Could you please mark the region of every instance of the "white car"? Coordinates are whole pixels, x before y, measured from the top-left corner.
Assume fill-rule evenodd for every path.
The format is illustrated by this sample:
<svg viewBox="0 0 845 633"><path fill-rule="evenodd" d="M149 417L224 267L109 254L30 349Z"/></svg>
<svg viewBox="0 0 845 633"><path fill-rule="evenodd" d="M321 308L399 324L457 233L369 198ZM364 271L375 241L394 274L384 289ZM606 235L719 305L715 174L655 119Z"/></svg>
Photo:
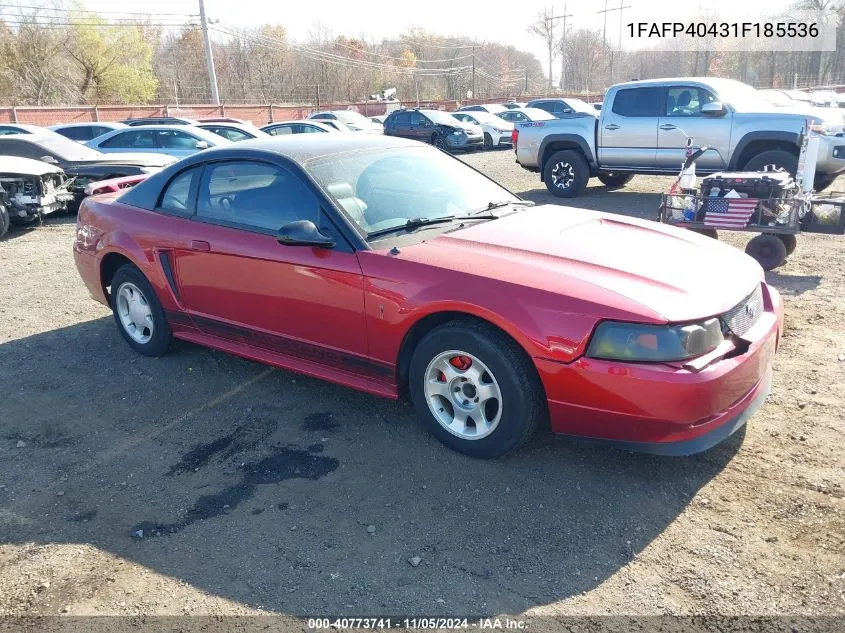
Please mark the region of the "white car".
<svg viewBox="0 0 845 633"><path fill-rule="evenodd" d="M368 118L353 110L336 110L334 111L325 111L312 113L308 118L310 120L317 120L331 125L337 122L354 132L377 134L383 134L383 126L372 121Z"/></svg>
<svg viewBox="0 0 845 633"><path fill-rule="evenodd" d="M147 125L118 129L108 132L85 143L90 148L106 153L132 153L137 152L166 154L178 158L182 158L207 148L231 144L230 140L212 132L194 126L172 125Z"/></svg>
<svg viewBox="0 0 845 633"><path fill-rule="evenodd" d="M484 135L484 149L491 149L502 146L512 146L511 135L514 128L514 124L493 114L482 111L458 111L451 114L460 121L480 126Z"/></svg>

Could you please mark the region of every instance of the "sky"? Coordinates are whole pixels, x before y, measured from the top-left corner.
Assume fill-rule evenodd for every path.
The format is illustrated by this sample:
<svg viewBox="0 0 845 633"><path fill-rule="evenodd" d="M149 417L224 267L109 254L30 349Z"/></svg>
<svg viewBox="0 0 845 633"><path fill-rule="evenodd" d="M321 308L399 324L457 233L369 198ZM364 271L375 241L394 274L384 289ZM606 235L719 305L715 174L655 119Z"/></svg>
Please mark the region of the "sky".
<svg viewBox="0 0 845 633"><path fill-rule="evenodd" d="M555 15L569 14L566 27L603 29L603 16L597 11L620 6L620 0L564 1L521 0L517 2L486 0L422 0L418 3L404 0L321 0L311 5L301 0L204 0L208 18L237 27L254 26L263 23L279 23L285 27L291 40L305 40L318 21L330 28L334 35L365 36L366 41L379 41L384 37L394 37L413 25L444 36L460 35L512 45L535 54L547 71L547 53L543 40L528 33L528 27L545 7L553 7ZM621 0L628 9L623 12L626 24L631 18L665 21L683 20L705 11L716 12L720 19L731 21L758 17L763 11L787 7L789 0L744 0L740 4L745 15L739 15L736 0L685 0L673 3L666 0ZM99 11L142 11L176 13L198 13L198 0L145 0L141 3L109 0L84 0L86 8ZM608 39L619 34L619 11L608 13L607 24ZM562 29L562 19L555 23L559 33Z"/></svg>

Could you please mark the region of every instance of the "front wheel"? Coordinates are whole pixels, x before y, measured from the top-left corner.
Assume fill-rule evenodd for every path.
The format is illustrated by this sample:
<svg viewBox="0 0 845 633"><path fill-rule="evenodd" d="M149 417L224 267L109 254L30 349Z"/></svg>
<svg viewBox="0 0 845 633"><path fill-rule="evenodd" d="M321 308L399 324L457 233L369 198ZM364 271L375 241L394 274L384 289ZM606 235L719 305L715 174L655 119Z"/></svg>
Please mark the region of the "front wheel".
<svg viewBox="0 0 845 633"><path fill-rule="evenodd" d="M0 237L2 237L8 232L10 225L10 217L7 209L4 205L0 205Z"/></svg>
<svg viewBox="0 0 845 633"><path fill-rule="evenodd" d="M432 136L432 144L437 148L443 151L449 151L448 143L444 137L440 134L437 134Z"/></svg>
<svg viewBox="0 0 845 633"><path fill-rule="evenodd" d="M743 171L762 171L765 166L772 165L781 168L793 175L796 173L798 162L797 156L785 150L776 149L762 152L750 158L743 167Z"/></svg>
<svg viewBox="0 0 845 633"><path fill-rule="evenodd" d="M618 173L610 172L602 172L597 175L597 178L609 189L620 188L632 180L633 174Z"/></svg>
<svg viewBox="0 0 845 633"><path fill-rule="evenodd" d="M160 303L151 285L142 272L132 264L126 264L117 270L112 280L110 296L114 317L121 335L134 350L140 354L153 357L161 356L167 352L172 341L172 333Z"/></svg>
<svg viewBox="0 0 845 633"><path fill-rule="evenodd" d="M585 189L589 176L589 167L585 158L579 152L572 150L563 150L554 153L546 162L543 169L543 179L549 192L556 197L569 198L578 196Z"/></svg>
<svg viewBox="0 0 845 633"><path fill-rule="evenodd" d="M484 149L487 150L492 150L494 146L493 147L493 143L492 136L488 133L484 133Z"/></svg>
<svg viewBox="0 0 845 633"><path fill-rule="evenodd" d="M534 366L524 352L506 335L486 324L464 321L451 321L429 332L417 346L411 360L409 375L409 391L419 419L423 426L450 448L473 457L484 458L496 457L515 449L529 439L545 415L545 397Z"/></svg>

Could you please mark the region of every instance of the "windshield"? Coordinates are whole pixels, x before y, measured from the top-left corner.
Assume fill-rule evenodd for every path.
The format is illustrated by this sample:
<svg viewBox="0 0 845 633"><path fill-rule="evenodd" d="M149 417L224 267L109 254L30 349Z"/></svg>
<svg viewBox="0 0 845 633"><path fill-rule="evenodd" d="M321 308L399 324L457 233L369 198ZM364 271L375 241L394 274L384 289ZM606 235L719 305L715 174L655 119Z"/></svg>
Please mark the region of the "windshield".
<svg viewBox="0 0 845 633"><path fill-rule="evenodd" d="M494 182L457 160L432 147L421 145L386 150L380 149L323 157L306 164L306 170L362 230L367 233L405 225L409 220L421 218L432 219L447 216L464 216L468 213L486 209L490 202L519 202L518 198Z"/></svg>
<svg viewBox="0 0 845 633"><path fill-rule="evenodd" d="M71 140L57 133L39 135L36 142L46 150L57 156L64 161L81 161L101 158L103 154L93 149L79 143Z"/></svg>
<svg viewBox="0 0 845 633"><path fill-rule="evenodd" d="M556 119L556 117L544 110L537 108L526 108L519 111L524 112L532 121L551 120Z"/></svg>
<svg viewBox="0 0 845 633"><path fill-rule="evenodd" d="M770 103L776 106L783 107L794 106L799 105L793 99L776 90L763 90L758 93Z"/></svg>
<svg viewBox="0 0 845 633"><path fill-rule="evenodd" d="M359 125L363 124L368 126L372 124L371 121L359 113L354 111L339 111L334 113L341 122Z"/></svg>
<svg viewBox="0 0 845 633"><path fill-rule="evenodd" d="M772 111L772 104L766 99L755 89L749 85L738 81L730 80L713 80L712 84L718 93L718 99L724 103L728 103L736 109L742 111L748 112L757 110L768 111Z"/></svg>
<svg viewBox="0 0 845 633"><path fill-rule="evenodd" d="M437 124L456 125L460 122L449 113L437 110L426 110L421 112L433 122ZM472 114L476 114L474 111Z"/></svg>

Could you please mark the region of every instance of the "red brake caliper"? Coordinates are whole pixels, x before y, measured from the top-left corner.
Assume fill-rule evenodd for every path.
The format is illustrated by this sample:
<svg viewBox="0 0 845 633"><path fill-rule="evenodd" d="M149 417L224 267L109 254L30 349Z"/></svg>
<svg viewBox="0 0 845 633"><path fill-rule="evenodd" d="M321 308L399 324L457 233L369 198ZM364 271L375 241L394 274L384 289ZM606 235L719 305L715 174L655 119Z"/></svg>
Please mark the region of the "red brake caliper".
<svg viewBox="0 0 845 633"><path fill-rule="evenodd" d="M472 362L471 358L467 356L463 355L452 357L449 362L452 366L462 371L467 370L471 366Z"/></svg>

